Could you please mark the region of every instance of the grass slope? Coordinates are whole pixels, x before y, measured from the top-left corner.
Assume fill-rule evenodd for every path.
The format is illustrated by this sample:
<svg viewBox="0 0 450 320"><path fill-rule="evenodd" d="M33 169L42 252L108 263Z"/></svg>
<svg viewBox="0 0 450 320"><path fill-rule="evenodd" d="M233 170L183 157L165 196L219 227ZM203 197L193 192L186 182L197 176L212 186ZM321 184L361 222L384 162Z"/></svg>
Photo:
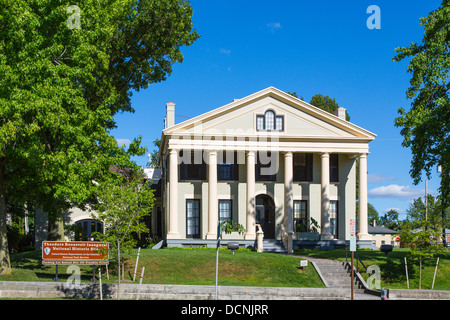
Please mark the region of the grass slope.
<svg viewBox="0 0 450 320"><path fill-rule="evenodd" d="M407 289L407 283L405 267L405 257L407 257L408 249L395 249L386 256L383 252L374 250L359 250L356 252L366 266L375 265L379 266L381 275L381 287L395 289ZM445 250L439 257L439 262L435 279L434 290L450 290L450 254L449 250ZM296 250L295 254L313 257L346 261L346 252L344 248L341 250ZM422 262L422 274L421 289L431 289L436 266L437 257ZM410 289L419 289L419 282L420 274L419 263L408 259L407 264ZM358 262L358 270L367 281L368 276L361 264ZM350 263L350 251L347 256ZM354 263L356 267L356 256Z"/></svg>
<svg viewBox="0 0 450 320"><path fill-rule="evenodd" d="M303 269L299 268L299 258L290 256L266 253L260 253L243 250L237 250L234 255L229 249L219 250L219 286L254 286L277 287L325 287L311 264ZM142 283L159 284L215 285L216 249L163 249L159 250L141 249L139 259L136 281L138 283L142 268L145 265L145 273ZM9 276L0 276L0 281L53 281L55 274L55 266L42 266L41 261L41 251L23 253L11 255L12 272ZM125 280L132 280L136 261L136 254L127 260L125 267ZM81 266L81 282L89 282L92 277L92 266ZM59 280L64 283L73 273L67 273L67 266L58 266ZM117 282L116 270L110 270L110 280L106 279L105 268L102 266L102 282Z"/></svg>

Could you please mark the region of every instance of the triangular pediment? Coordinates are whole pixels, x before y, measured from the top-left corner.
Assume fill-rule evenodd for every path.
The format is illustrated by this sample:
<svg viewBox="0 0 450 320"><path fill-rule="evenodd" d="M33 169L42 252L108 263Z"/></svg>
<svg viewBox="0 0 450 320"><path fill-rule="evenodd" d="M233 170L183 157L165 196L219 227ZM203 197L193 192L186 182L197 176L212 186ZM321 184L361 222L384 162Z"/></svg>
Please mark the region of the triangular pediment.
<svg viewBox="0 0 450 320"><path fill-rule="evenodd" d="M162 135L179 136L199 135L218 136L246 136L251 137L263 135L276 135L281 139L346 139L361 139L369 141L374 139L376 135L358 126L320 109L275 88L270 87L263 90L206 113L173 126L164 130ZM282 124L281 130L272 131L258 130L257 117L265 115L268 110L272 111Z"/></svg>

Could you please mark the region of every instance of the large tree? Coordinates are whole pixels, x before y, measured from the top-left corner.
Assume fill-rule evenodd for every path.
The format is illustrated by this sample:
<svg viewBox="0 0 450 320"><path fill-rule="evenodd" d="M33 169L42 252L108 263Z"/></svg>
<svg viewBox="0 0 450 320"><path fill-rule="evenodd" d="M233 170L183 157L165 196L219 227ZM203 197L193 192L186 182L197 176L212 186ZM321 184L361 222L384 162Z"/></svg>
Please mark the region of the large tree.
<svg viewBox="0 0 450 320"><path fill-rule="evenodd" d="M71 5L70 1L42 0L0 0L0 274L10 272L9 258L6 234L6 214L7 202L22 203L26 202L44 208L54 220L60 220L63 209L73 205L80 205L92 198L92 180L100 180L121 153L109 133L115 126L114 116L117 112L132 111L131 100L132 90L137 91L153 83L165 80L172 73L172 64L183 61L181 46L192 44L199 36L192 28L192 8L187 0L111 0L106 3L87 0L77 2L77 6Z"/></svg>
<svg viewBox="0 0 450 320"><path fill-rule="evenodd" d="M412 43L407 47L395 48L396 56L392 59L397 62L411 57L407 70L412 75L409 88L406 93L407 98L412 100L411 108L407 111L403 108L399 109L400 117L395 119L395 126L402 128L403 147L411 147L412 155L410 174L416 185L421 181L423 172L429 177L439 164L443 170L440 189L443 198L446 204L450 203L450 123L450 84L449 80L450 64L450 0L444 0L439 8L433 11L426 17L420 18L420 25L424 27L425 34L420 44Z"/></svg>
<svg viewBox="0 0 450 320"><path fill-rule="evenodd" d="M380 225L392 230L397 230L399 229L401 225L401 221L399 219L399 212L394 209L390 209L390 210L380 217L379 222Z"/></svg>
<svg viewBox="0 0 450 320"><path fill-rule="evenodd" d="M324 96L320 94L315 94L311 99L310 104L311 104L315 106L332 114L334 114L334 111L338 109L339 106L335 99L328 96ZM346 113L346 120L349 121L350 117L348 113Z"/></svg>

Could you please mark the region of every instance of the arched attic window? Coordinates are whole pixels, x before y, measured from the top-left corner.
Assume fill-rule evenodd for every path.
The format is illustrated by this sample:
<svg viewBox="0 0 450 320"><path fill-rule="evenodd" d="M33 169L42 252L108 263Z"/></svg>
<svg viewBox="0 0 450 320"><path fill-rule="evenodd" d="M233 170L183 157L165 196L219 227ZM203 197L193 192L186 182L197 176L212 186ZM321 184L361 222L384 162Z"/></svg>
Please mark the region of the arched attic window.
<svg viewBox="0 0 450 320"><path fill-rule="evenodd" d="M284 116L277 116L274 111L269 109L263 114L265 115L257 115L256 118L256 130L259 131L283 131L284 129Z"/></svg>

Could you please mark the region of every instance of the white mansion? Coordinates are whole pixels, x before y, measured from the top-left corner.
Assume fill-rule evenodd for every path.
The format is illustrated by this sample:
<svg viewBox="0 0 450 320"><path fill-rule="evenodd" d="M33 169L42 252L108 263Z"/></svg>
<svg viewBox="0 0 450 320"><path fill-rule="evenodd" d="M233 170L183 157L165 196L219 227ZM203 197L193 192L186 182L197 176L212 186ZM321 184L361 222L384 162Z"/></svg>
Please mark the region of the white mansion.
<svg viewBox="0 0 450 320"><path fill-rule="evenodd" d="M350 240L350 219L356 219L356 163L359 162L359 215L357 219L357 237L359 246L371 245L373 239L368 233L367 198L367 157L369 153L369 142L375 139L376 135L345 120L346 112L344 108L337 109L334 115L324 111L275 88L270 87L181 123L175 124L175 105L168 102L164 129L162 133L158 162L161 169L161 198L157 205L158 213L152 218L154 226L158 225L162 237L168 246L203 244L209 245L217 238L218 222L227 220L242 225L245 229L244 234L234 233L228 236L244 245L254 246L257 233L262 231L265 239L285 239L289 250L308 240L316 245L328 247ZM317 238L305 236L305 231L313 236L312 227L316 220L319 226Z"/></svg>

